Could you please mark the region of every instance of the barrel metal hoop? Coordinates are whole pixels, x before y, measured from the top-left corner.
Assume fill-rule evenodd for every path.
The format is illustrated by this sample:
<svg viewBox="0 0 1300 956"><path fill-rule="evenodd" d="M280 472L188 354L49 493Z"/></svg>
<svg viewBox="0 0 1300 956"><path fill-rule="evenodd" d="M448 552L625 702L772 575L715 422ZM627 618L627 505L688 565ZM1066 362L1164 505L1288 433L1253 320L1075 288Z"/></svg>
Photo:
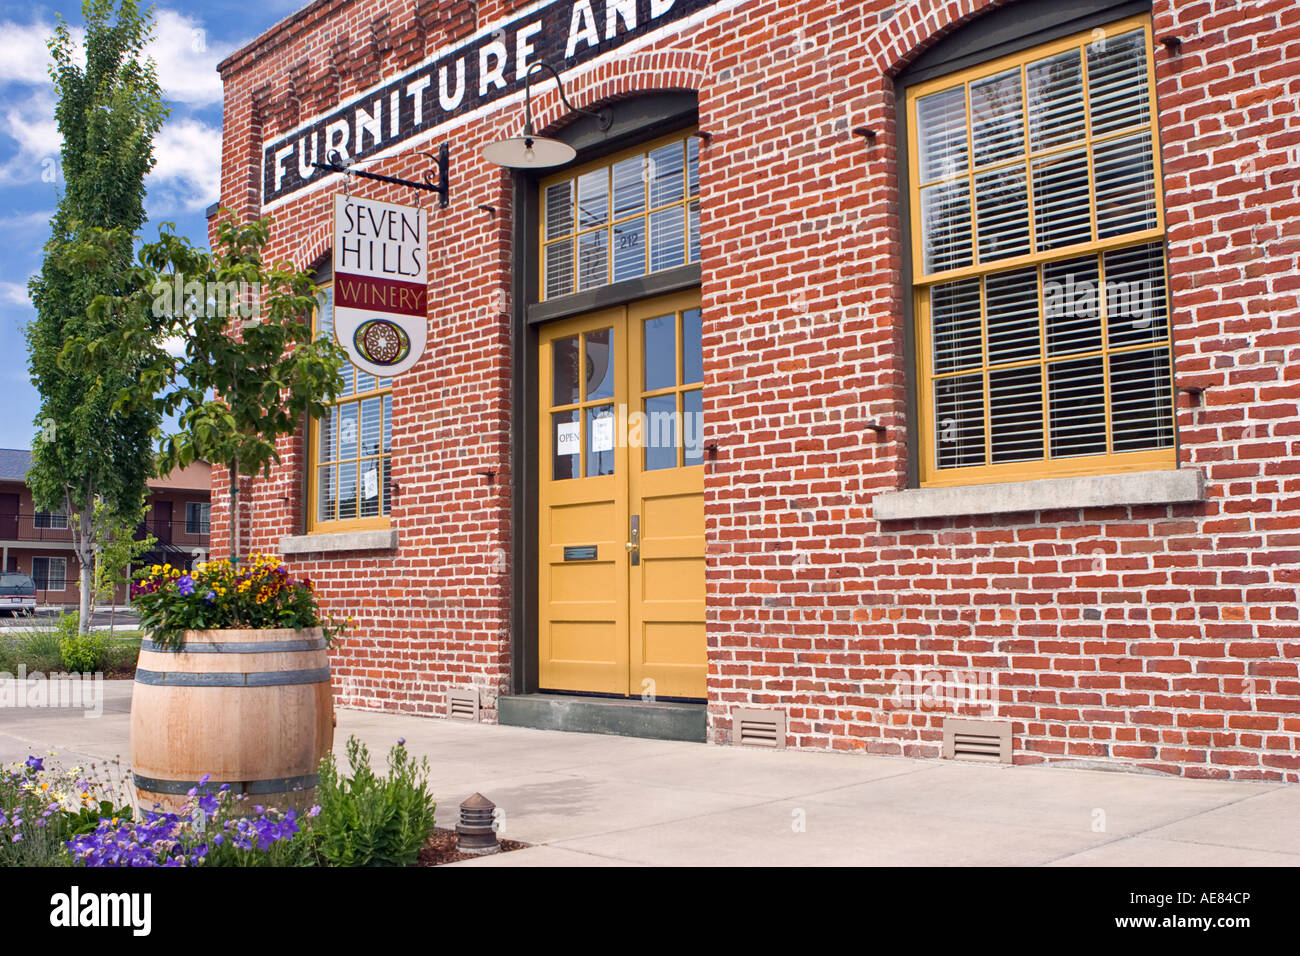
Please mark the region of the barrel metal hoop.
<svg viewBox="0 0 1300 956"><path fill-rule="evenodd" d="M255 687L325 683L330 681L330 667L284 671L269 671L245 673L218 672L208 673L182 673L137 669L135 679L137 683L162 686L227 687Z"/></svg>
<svg viewBox="0 0 1300 956"><path fill-rule="evenodd" d="M228 792L235 794L275 794L316 787L318 783L318 774L311 774L292 777L247 781L237 781L225 782L210 780L200 787L198 781L166 780L144 776L133 772L133 780L137 790L173 795L184 795L194 788L200 792L215 793L228 783Z"/></svg>
<svg viewBox="0 0 1300 956"><path fill-rule="evenodd" d="M141 650L164 653L269 653L324 650L328 645L324 637L314 639L292 640L258 643L236 642L216 642L209 644L187 643L179 648L172 648L159 645L148 639L142 640Z"/></svg>

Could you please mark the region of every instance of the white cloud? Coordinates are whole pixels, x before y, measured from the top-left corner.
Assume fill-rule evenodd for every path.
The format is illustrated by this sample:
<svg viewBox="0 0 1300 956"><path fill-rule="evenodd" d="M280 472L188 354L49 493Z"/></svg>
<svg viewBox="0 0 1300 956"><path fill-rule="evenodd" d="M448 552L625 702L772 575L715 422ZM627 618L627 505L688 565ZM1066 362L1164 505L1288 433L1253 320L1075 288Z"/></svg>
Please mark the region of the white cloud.
<svg viewBox="0 0 1300 956"><path fill-rule="evenodd" d="M48 90L39 90L24 96L11 96L9 105L0 116L0 132L14 141L18 145L0 168L0 184L33 182L40 181L45 173L45 181L52 182L51 175L60 150L61 140L54 118L54 97Z"/></svg>
<svg viewBox="0 0 1300 956"><path fill-rule="evenodd" d="M18 232L29 238L32 230L42 230L48 227L55 213L54 208L23 213L18 213L0 217L0 232Z"/></svg>
<svg viewBox="0 0 1300 956"><path fill-rule="evenodd" d="M207 32L201 19L169 9L159 9L156 14L152 37L146 52L155 62L159 81L165 99L176 104L207 106L221 101L223 88L215 66L237 47L234 43L215 41ZM0 59L0 82L47 86L50 57L46 44L54 29L53 22L39 21L28 24L0 20L0 36L4 36L4 54ZM79 50L84 40L84 29L73 27L72 36Z"/></svg>
<svg viewBox="0 0 1300 956"><path fill-rule="evenodd" d="M53 23L41 22L21 24L6 20L0 23L0 33L5 39L4 57L0 57L0 82L14 82L30 84L44 84L49 82L48 70L51 60L46 44L54 31ZM84 38L84 31L76 27L71 33L79 49Z"/></svg>
<svg viewBox="0 0 1300 956"><path fill-rule="evenodd" d="M172 10L160 9L157 13L153 39L148 49L157 66L157 74L166 100L200 107L222 101L222 84L216 69L217 64L236 48L234 44L217 42L209 36L201 20Z"/></svg>
<svg viewBox="0 0 1300 956"><path fill-rule="evenodd" d="M180 336L172 336L164 339L159 343L164 350L170 355L177 358L182 357L185 353L187 342L187 338Z"/></svg>
<svg viewBox="0 0 1300 956"><path fill-rule="evenodd" d="M157 163L147 182L151 199L161 199L164 211L194 211L204 208L220 196L221 129L194 119L185 118L170 121L163 127L155 141L154 148Z"/></svg>
<svg viewBox="0 0 1300 956"><path fill-rule="evenodd" d="M30 306L30 299L26 283L19 283L0 281L0 301L15 305Z"/></svg>

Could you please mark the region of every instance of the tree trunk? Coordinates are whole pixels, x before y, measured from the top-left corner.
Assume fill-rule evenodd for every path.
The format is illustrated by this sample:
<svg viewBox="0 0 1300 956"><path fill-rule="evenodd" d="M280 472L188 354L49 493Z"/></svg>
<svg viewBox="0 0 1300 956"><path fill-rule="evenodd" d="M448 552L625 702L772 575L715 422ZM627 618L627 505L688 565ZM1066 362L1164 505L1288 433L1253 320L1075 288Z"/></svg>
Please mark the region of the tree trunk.
<svg viewBox="0 0 1300 956"><path fill-rule="evenodd" d="M239 508L239 475L238 462L237 460L230 466L231 498L230 520L231 524L231 557L233 565L238 565L240 557L240 531Z"/></svg>
<svg viewBox="0 0 1300 956"><path fill-rule="evenodd" d="M78 516L79 539L76 543L79 565L79 605L78 634L85 635L88 631L89 625L94 558L94 553L90 543L93 515L84 512Z"/></svg>

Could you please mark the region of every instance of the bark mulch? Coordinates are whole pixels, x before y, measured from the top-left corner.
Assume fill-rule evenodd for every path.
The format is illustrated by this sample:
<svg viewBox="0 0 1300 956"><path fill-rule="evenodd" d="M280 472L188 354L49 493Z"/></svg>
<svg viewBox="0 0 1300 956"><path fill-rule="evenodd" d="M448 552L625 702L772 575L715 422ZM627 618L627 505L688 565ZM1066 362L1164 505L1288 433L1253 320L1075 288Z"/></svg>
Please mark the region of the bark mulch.
<svg viewBox="0 0 1300 956"><path fill-rule="evenodd" d="M482 855L463 853L457 847L456 833L454 829L442 828L435 828L424 848L420 851L417 866L433 866L478 858ZM503 839L500 841L501 853L526 848L529 844Z"/></svg>

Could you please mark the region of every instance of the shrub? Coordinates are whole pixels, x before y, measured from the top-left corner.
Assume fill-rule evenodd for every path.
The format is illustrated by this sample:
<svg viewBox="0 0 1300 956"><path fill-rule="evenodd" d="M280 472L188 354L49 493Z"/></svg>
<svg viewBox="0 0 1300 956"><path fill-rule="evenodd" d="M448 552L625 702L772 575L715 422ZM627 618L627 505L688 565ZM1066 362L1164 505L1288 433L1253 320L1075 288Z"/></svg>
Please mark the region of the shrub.
<svg viewBox="0 0 1300 956"><path fill-rule="evenodd" d="M105 651L100 662L100 669L106 672L119 672L129 670L135 666L140 652L141 640L139 636L129 637L120 632L116 637L109 640L106 645Z"/></svg>
<svg viewBox="0 0 1300 956"><path fill-rule="evenodd" d="M8 634L0 635L0 670L15 674L21 664L28 673L39 671L47 673L59 670L62 666L59 632L53 628L30 624Z"/></svg>
<svg viewBox="0 0 1300 956"><path fill-rule="evenodd" d="M316 851L327 866L409 866L414 864L434 827L435 803L428 790L428 760L413 761L401 740L388 752L388 775L380 777L371 770L369 750L353 736L349 738L346 750L352 776L341 776L331 754L322 761L317 794L320 811L309 831Z"/></svg>
<svg viewBox="0 0 1300 956"><path fill-rule="evenodd" d="M59 637L59 648L61 661L64 669L71 672L92 673L101 670L108 651L109 641L102 634L92 631L82 634L77 634L78 622L78 613L72 612L60 616L55 629Z"/></svg>

